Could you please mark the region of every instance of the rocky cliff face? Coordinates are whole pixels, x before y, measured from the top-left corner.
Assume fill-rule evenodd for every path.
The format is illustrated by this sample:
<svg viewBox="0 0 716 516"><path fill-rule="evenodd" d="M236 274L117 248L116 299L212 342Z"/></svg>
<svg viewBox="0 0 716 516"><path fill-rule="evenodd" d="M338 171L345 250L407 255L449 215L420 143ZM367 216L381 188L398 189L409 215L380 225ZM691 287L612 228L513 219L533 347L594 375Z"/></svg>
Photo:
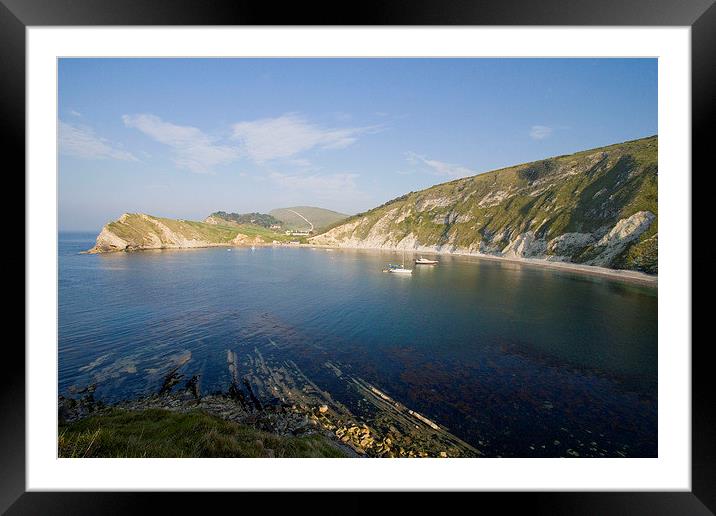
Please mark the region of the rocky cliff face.
<svg viewBox="0 0 716 516"><path fill-rule="evenodd" d="M123 214L119 219L104 226L96 240L96 245L88 252L95 253L149 249L195 248L197 247L232 246L262 244L267 241L260 236L242 233L240 227L232 227L219 225L215 223L205 223L190 221L169 219L150 216L145 214Z"/></svg>
<svg viewBox="0 0 716 516"><path fill-rule="evenodd" d="M309 240L315 244L357 248L414 249L420 251L477 254L571 262L657 274L657 210L658 140L655 136L643 139L521 165L458 180L408 194L367 212L353 217Z"/></svg>

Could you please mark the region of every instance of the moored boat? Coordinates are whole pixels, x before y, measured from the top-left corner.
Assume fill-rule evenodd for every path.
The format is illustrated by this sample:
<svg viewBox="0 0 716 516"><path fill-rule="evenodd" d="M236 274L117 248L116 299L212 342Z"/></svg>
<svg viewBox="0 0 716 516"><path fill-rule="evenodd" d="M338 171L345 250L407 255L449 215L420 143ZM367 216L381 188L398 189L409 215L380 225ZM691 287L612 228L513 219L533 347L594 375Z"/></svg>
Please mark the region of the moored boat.
<svg viewBox="0 0 716 516"><path fill-rule="evenodd" d="M420 258L415 260L415 264L420 265L434 265L438 264L438 260L432 260L424 258L421 256Z"/></svg>
<svg viewBox="0 0 716 516"><path fill-rule="evenodd" d="M403 260L401 265L397 265L389 264L387 268L382 271L392 273L399 274L412 274L412 269L407 269L405 266L405 250L403 253Z"/></svg>

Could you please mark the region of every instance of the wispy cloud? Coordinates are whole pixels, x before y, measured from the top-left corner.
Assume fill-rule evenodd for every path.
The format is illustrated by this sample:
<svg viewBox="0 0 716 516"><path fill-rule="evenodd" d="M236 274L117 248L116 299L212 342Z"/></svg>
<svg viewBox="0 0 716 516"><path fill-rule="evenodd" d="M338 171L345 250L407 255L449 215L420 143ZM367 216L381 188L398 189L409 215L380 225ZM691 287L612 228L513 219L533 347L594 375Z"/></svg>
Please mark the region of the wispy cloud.
<svg viewBox="0 0 716 516"><path fill-rule="evenodd" d="M232 162L240 158L248 159L260 165L277 160L282 160L285 164L305 169L314 167L300 154L313 149L340 149L349 146L355 142L360 134L379 130L379 127L355 127L325 128L309 122L295 114L288 114L278 117L239 122L232 125L229 140L212 137L195 127L178 125L164 120L152 114L138 114L122 116L125 125L139 130L156 141L172 148L174 152L174 161L177 166L199 173L210 172L215 166ZM325 177L313 175L294 176L289 175L285 177Z"/></svg>
<svg viewBox="0 0 716 516"><path fill-rule="evenodd" d="M174 161L177 166L198 173L208 173L215 166L232 162L240 156L239 150L234 147L218 144L216 139L191 126L182 126L167 122L154 115L148 114L139 114L135 115L125 115L121 118L126 126L137 129L156 141L172 148L174 152Z"/></svg>
<svg viewBox="0 0 716 516"><path fill-rule="evenodd" d="M136 157L129 152L121 149L107 140L96 135L90 127L73 125L60 121L59 124L59 147L60 153L71 156L87 159L113 159L129 161L138 161Z"/></svg>
<svg viewBox="0 0 716 516"><path fill-rule="evenodd" d="M413 152L408 152L406 155L408 160L413 163L421 163L427 166L437 175L457 178L460 177L475 175L476 172L468 168L461 165L431 159Z"/></svg>
<svg viewBox="0 0 716 516"><path fill-rule="evenodd" d="M238 141L242 153L256 162L260 163L272 160L289 158L312 149L338 149L347 147L354 143L359 135L376 128L324 128L308 122L297 114L287 114L276 118L267 118L234 124L232 138Z"/></svg>
<svg viewBox="0 0 716 516"><path fill-rule="evenodd" d="M552 127L541 125L533 125L530 130L529 133L530 138L537 140L542 140L547 138L551 136L554 130Z"/></svg>
<svg viewBox="0 0 716 516"><path fill-rule="evenodd" d="M69 113L74 116L78 117L82 117L83 115L79 112L74 110L70 110Z"/></svg>

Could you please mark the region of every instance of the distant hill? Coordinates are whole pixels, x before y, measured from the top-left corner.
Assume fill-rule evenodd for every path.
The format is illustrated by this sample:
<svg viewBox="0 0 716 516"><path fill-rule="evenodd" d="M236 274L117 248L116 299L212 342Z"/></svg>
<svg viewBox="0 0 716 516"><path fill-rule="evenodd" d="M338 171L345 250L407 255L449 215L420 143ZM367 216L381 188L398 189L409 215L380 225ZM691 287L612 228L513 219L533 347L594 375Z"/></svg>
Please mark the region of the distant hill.
<svg viewBox="0 0 716 516"><path fill-rule="evenodd" d="M478 254L569 262L657 274L658 235L657 214L658 137L653 136L642 139L524 164L440 184L424 190L408 193L372 210L351 217L310 239L311 243L354 248L413 249L421 251Z"/></svg>
<svg viewBox="0 0 716 516"><path fill-rule="evenodd" d="M302 206L283 208L271 210L269 214L283 223L285 229L294 230L308 230L312 229L315 233L320 232L328 227L348 218L349 215L321 208Z"/></svg>

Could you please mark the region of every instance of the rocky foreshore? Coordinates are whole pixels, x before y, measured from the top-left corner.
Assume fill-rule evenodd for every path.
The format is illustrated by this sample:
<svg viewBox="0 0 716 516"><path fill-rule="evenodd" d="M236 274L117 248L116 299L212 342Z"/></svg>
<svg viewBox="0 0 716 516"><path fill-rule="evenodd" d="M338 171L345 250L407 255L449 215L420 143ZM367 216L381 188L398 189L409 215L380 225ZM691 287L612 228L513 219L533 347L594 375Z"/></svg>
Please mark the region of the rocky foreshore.
<svg viewBox="0 0 716 516"><path fill-rule="evenodd" d="M58 411L61 424L71 424L89 417L101 416L112 413L116 409L139 412L157 409L180 413L190 413L197 410L209 415L283 437L320 434L330 439L349 457L365 456L365 452L361 453L353 446L361 446L359 442L350 447L325 428L327 418L321 411L321 407L268 407L258 411L247 411L230 394L214 394L196 397L188 389L181 392L172 394L157 394L131 400L122 401L115 404L107 404L94 400L90 391L78 398L71 398L60 396L58 403Z"/></svg>
<svg viewBox="0 0 716 516"><path fill-rule="evenodd" d="M426 417L404 406L373 386L358 378L344 378L374 407L373 416L368 420L358 417L315 385L293 364L272 364L257 353L258 369L265 374L260 378L251 374L240 381L235 381L227 392L200 393L198 376L193 376L184 382L176 369L167 374L158 393L110 404L95 400L95 385L74 391L73 397L60 396L58 402L58 416L61 425L70 424L86 418L106 414L116 409L139 412L155 409L186 413L198 410L209 415L279 436L301 436L320 434L331 440L351 457L476 457L482 455L479 451L448 432ZM229 355L229 369L237 358ZM266 396L267 390L277 393L275 397Z"/></svg>
<svg viewBox="0 0 716 516"><path fill-rule="evenodd" d="M196 398L185 392L180 394L154 395L109 405L85 397L80 399L60 397L58 405L60 420L63 424L72 423L91 416L100 416L114 409L121 409L135 412L156 409L184 413L199 410L209 415L281 436L299 436L320 434L334 441L350 457L448 457L448 450L437 451L421 449L402 442L401 435L379 435L365 423L345 419L325 405L314 406L300 405L263 407L259 410L247 411L230 395L214 394Z"/></svg>

